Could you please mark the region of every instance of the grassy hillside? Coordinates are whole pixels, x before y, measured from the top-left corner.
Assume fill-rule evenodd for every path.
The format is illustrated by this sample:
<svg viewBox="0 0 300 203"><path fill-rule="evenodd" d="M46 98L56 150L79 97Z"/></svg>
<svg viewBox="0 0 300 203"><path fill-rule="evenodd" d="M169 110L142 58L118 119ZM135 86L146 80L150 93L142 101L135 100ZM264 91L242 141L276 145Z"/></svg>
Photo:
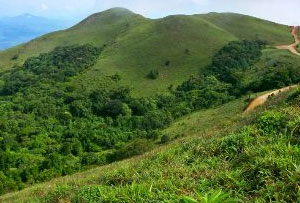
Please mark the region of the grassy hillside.
<svg viewBox="0 0 300 203"><path fill-rule="evenodd" d="M76 174L72 176L67 176L62 178L54 179L50 182L33 186L17 193L6 194L0 197L0 202L39 202L39 199L46 194L49 194L58 187L65 187L69 188L69 185L74 185L78 190L85 185L93 185L99 183L98 180L103 180L104 176L108 177L113 174L118 173L119 170L132 170L128 168L140 165L139 162L149 162L156 153L159 157L159 153L167 153L173 149L195 138L198 139L205 138L222 134L224 132L228 132L243 124L239 122L243 116L241 113L246 104L244 97L242 99L231 102L221 107L213 109L196 112L177 121L164 131L164 133L175 136L179 133L185 135L185 137L173 142L168 145L159 147L157 150L138 157L119 162L106 166L97 168L81 173ZM217 121L215 125L211 125L212 120ZM59 199L63 200L64 196ZM158 164L160 162L154 162Z"/></svg>
<svg viewBox="0 0 300 203"><path fill-rule="evenodd" d="M274 45L279 45L292 43L294 39L291 35L288 26L282 25L272 22L267 21L250 16L231 13L211 13L204 15L199 15L203 18L214 24L219 27L229 32L235 36L240 39L249 39L256 40L254 39L266 40L269 44Z"/></svg>
<svg viewBox="0 0 300 203"><path fill-rule="evenodd" d="M272 99L266 106L251 114L242 114L242 110L245 105L244 98L227 104L219 108L197 112L173 124L170 128L166 129L167 133L179 132L194 136L181 139L145 155L95 169L82 173L53 180L47 183L34 186L17 193L6 194L0 198L0 202L121 202L179 202L180 198L186 202L204 202L203 197L214 198L219 197L219 202L223 202L230 197L243 202L299 201L298 190L299 172L298 167L300 160L298 155L299 149L298 145L299 141L296 137L298 133L299 109L298 105L299 93L289 92ZM218 193L224 195L223 201Z"/></svg>
<svg viewBox="0 0 300 203"><path fill-rule="evenodd" d="M162 19L152 20L133 13L125 9L115 8L101 13L95 14L86 19L77 25L67 30L51 33L30 42L8 50L0 52L0 71L4 71L9 69L16 64L22 64L26 58L37 55L44 52L48 52L58 46L89 43L96 46L101 46L106 45L102 55L97 64L92 68L85 72L79 80L74 80L74 84L83 85L87 88L94 87L103 75L118 73L122 76L122 80L123 84L133 87L135 96L153 95L158 92L166 91L168 86L172 84L176 86L188 78L189 76L197 74L201 69L210 63L212 57L219 49L230 41L241 39L260 39L268 41L272 45L282 44L293 41L286 26L280 25L251 17L235 14L212 14L189 16L170 16ZM146 77L151 70L158 70L160 74L157 80L151 80Z"/></svg>

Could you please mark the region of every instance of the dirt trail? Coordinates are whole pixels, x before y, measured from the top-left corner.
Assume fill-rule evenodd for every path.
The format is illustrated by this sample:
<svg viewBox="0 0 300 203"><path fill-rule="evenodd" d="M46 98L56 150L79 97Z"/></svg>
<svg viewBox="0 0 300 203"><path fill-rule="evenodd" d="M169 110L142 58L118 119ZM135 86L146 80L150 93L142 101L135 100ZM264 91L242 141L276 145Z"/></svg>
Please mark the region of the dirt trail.
<svg viewBox="0 0 300 203"><path fill-rule="evenodd" d="M298 86L299 85L292 85L294 86L290 86L273 91L263 95L259 96L252 101L248 106L244 112L246 112L245 113L253 110L257 107L262 105L267 101L270 96L275 96L282 92L288 91ZM300 27L298 26L294 27L293 27L291 32L295 40L295 41L293 44L287 45L276 46L277 49L288 50L292 53L296 55L300 56L300 54L297 50L297 46L299 45L300 41L298 37L298 31Z"/></svg>
<svg viewBox="0 0 300 203"><path fill-rule="evenodd" d="M297 85L294 85L290 86L273 91L263 95L259 96L252 101L248 106L246 110L244 111L245 113L253 110L257 107L262 105L267 101L270 96L275 96L281 93L281 92L285 92L297 87L299 86Z"/></svg>
<svg viewBox="0 0 300 203"><path fill-rule="evenodd" d="M300 42L299 38L298 37L298 33L299 27L297 26L295 27L293 27L292 32L293 37L294 35L295 42L292 44L288 45L284 45L276 46L277 49L288 50L292 53L296 55L300 56L300 54L297 50L297 47Z"/></svg>

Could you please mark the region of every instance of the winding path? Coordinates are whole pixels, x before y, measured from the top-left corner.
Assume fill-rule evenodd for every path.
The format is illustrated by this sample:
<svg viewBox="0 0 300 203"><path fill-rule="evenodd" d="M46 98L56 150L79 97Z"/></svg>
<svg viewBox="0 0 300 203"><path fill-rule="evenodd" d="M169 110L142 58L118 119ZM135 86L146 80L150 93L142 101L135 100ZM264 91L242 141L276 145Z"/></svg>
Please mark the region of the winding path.
<svg viewBox="0 0 300 203"><path fill-rule="evenodd" d="M257 107L262 105L267 101L270 96L275 96L283 92L285 92L297 87L299 86L297 85L294 85L290 86L273 91L263 95L259 96L252 101L248 106L244 112L249 112L253 110Z"/></svg>
<svg viewBox="0 0 300 203"><path fill-rule="evenodd" d="M281 92L285 92L297 87L299 86L297 85L293 85L291 86L290 86L273 91L263 95L259 96L252 101L248 106L244 112L246 113L252 111L257 107L262 105L267 101L270 96L275 96L281 93ZM294 37L295 41L293 44L287 45L276 46L277 49L286 50L288 50L292 53L296 55L300 56L300 54L297 50L297 47L300 43L300 41L298 37L299 26L292 28L292 32L291 32Z"/></svg>
<svg viewBox="0 0 300 203"><path fill-rule="evenodd" d="M300 56L300 54L297 50L297 47L300 42L299 38L298 37L298 33L299 27L297 26L295 27L293 27L292 32L293 37L294 35L295 42L292 44L288 45L284 45L276 46L277 49L288 50L292 53L296 55Z"/></svg>

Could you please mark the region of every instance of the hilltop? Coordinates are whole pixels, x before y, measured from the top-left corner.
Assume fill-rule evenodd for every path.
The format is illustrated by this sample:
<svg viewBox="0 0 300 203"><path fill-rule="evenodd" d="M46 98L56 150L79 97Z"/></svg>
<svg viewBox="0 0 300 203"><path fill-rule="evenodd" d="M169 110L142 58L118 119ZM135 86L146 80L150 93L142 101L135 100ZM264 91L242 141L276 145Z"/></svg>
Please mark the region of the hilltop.
<svg viewBox="0 0 300 203"><path fill-rule="evenodd" d="M270 46L293 43L288 27L248 16L229 13L213 13L189 16L181 15L170 16L160 19L149 19L122 8L114 8L103 12L92 15L75 26L69 29L45 35L30 42L5 51L0 52L0 71L10 70L16 64L21 65L28 57L51 51L58 46L89 43L98 47L106 45L101 57L94 67L82 75L79 80L73 82L77 84L89 82L88 89L95 84L103 74L108 75L119 73L122 77L122 82L126 85L133 87L134 95L139 96L152 95L158 92L165 92L170 85L176 86L191 76L198 73L211 62L212 56L222 47L230 41L242 39L255 39L266 40ZM157 70L160 76L155 80L148 79L147 76L151 70Z"/></svg>

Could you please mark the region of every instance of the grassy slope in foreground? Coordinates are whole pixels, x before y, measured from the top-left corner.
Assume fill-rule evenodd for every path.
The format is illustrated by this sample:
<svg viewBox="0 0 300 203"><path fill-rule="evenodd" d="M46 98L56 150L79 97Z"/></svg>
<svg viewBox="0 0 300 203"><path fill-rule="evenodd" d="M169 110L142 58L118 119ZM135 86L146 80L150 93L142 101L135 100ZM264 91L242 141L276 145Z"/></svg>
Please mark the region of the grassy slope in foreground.
<svg viewBox="0 0 300 203"><path fill-rule="evenodd" d="M170 16L165 18L154 20L148 19L124 9L117 8L93 15L74 27L66 30L49 34L27 43L0 53L0 71L8 70L15 64L22 64L26 58L43 52L47 52L58 46L89 43L99 46L107 45L103 54L96 65L84 74L79 80L74 82L78 84L90 84L85 88L91 88L98 82L100 77L104 74L113 74L117 72L121 74L123 83L134 88L134 94L137 96L150 95L160 91L166 91L168 86L172 84L176 86L188 78L189 76L197 74L201 69L210 63L211 58L219 49L230 41L241 39L260 39L269 41L271 45L284 44L292 41L288 28L285 26L247 16L235 14L211 14L188 16ZM158 69L160 73L160 77L156 80L147 79L146 76L150 71ZM17 54L20 57L16 60L10 59ZM166 66L165 61L170 61L170 65Z"/></svg>
<svg viewBox="0 0 300 203"><path fill-rule="evenodd" d="M227 104L219 108L197 112L173 124L165 133L182 132L195 136L183 138L144 155L74 175L56 179L44 184L37 185L19 192L4 195L0 198L1 202L67 202L71 201L79 202L177 202L184 196L194 197L196 189L203 194L219 189L233 197L246 201L255 201L266 202L271 201L297 200L297 185L299 178L297 166L300 162L298 154L299 149L298 142L291 133L297 133L298 106L296 104L283 107L277 105L291 93L287 93L269 101L271 111L261 114L259 110L256 114L241 115L242 110L245 105L244 98Z"/></svg>

